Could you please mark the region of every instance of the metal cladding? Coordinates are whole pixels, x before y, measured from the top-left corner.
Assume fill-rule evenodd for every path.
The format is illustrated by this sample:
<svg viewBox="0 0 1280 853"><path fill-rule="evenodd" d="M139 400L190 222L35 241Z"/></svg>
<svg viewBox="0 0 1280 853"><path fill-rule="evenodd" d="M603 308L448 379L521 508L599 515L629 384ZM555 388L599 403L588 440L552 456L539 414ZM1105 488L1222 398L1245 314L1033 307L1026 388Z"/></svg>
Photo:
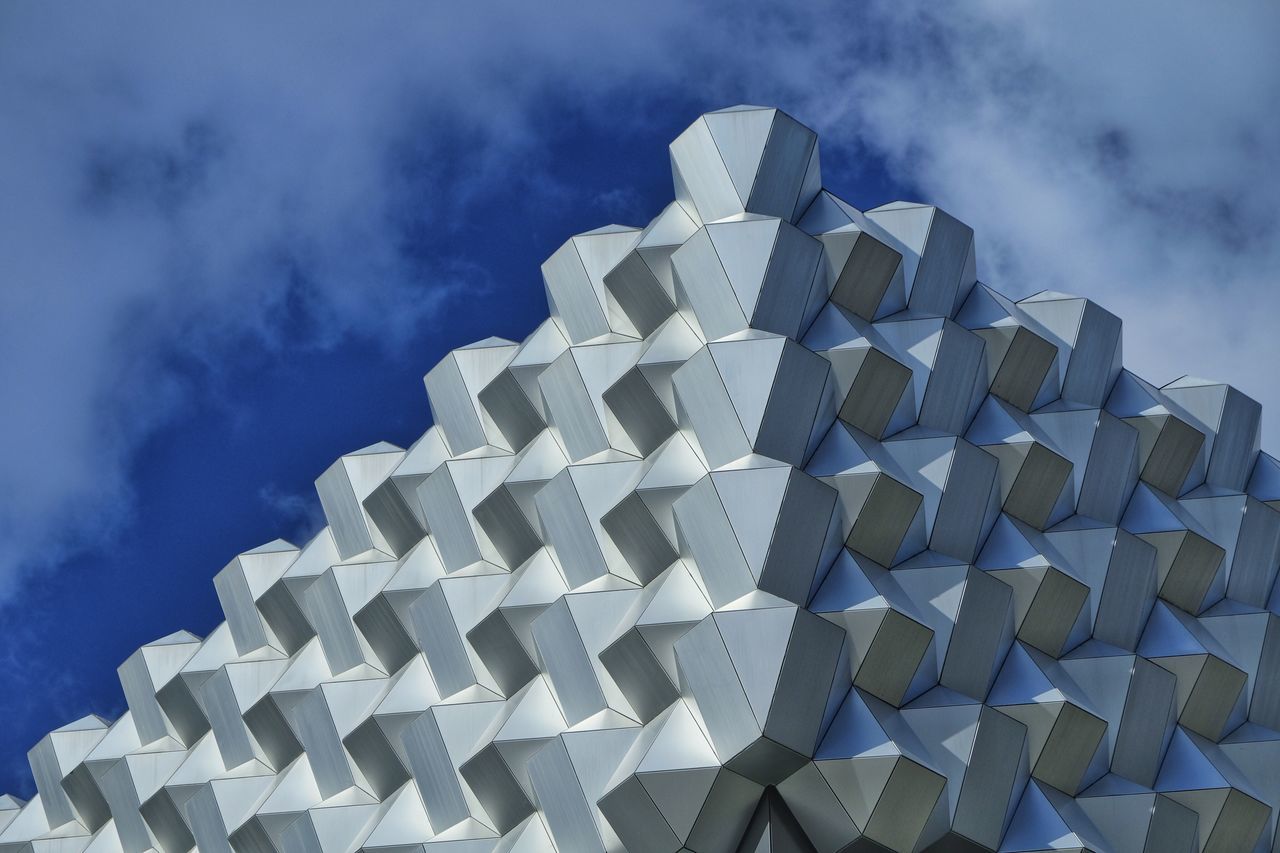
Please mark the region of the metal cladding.
<svg viewBox="0 0 1280 853"><path fill-rule="evenodd" d="M408 451L382 443L340 458L315 483L329 525L301 549L280 540L234 558L214 579L226 621L204 640L181 631L143 647L118 669L129 709L115 724L91 716L51 732L29 754L39 794L28 804L0 797L1 852L529 853L919 850L1275 851L1280 795L1280 462L1259 452L1260 406L1228 386L1185 377L1160 389L1121 369L1120 320L1089 301L1049 291L1014 302L976 280L973 230L941 210L902 202L860 212L821 188L816 134L777 110L739 107L703 115L670 146L676 199L644 229L612 226L570 238L542 267L552 316L520 343L491 338L451 353L425 376L435 423Z"/></svg>

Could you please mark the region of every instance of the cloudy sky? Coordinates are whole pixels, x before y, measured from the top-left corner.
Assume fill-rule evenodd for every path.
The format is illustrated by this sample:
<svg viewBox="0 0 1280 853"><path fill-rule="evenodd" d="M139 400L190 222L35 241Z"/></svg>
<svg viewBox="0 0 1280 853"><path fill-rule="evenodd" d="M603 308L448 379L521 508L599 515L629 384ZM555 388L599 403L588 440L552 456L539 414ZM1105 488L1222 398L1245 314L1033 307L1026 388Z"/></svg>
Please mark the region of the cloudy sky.
<svg viewBox="0 0 1280 853"><path fill-rule="evenodd" d="M219 620L210 577L235 554L278 536L302 541L319 523L311 481L338 455L383 438L407 446L430 422L420 378L448 349L491 334L521 338L546 314L537 267L569 234L612 222L643 225L672 196L665 144L702 111L741 102L780 106L821 133L825 184L860 208L902 198L939 204L977 229L980 277L1013 296L1050 288L1088 295L1125 319L1126 364L1159 385L1186 373L1227 381L1280 411L1280 345L1272 328L1280 311L1280 5L970 3L963 12L907 3L705 3L653 0L630 11L579 3L171 4L53 4L19 1L0 6L0 676L0 790L31 794L24 753L45 730L90 712L113 716L124 709L114 669L136 646L182 627L204 634ZM1280 416L1266 417L1264 446L1280 449Z"/></svg>

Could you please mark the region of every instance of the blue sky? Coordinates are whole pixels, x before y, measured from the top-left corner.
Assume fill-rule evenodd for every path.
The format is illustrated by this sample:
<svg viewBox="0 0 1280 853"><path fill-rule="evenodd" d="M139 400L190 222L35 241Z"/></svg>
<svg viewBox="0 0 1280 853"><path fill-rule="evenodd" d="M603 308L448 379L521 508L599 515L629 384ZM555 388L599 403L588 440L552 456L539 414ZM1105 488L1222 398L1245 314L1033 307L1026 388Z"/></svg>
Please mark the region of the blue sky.
<svg viewBox="0 0 1280 853"><path fill-rule="evenodd" d="M420 377L450 348L493 334L520 339L546 314L537 266L570 234L613 222L642 225L672 197L665 145L702 111L740 102L778 105L820 132L826 186L861 208L900 198L937 203L977 228L980 277L1014 296L1049 288L1088 295L1125 318L1126 363L1159 384L1188 372L1232 382L1273 411L1280 407L1274 320L1280 306L1280 115L1279 13L1274 5L970 4L963 12L905 3L703 4L657 0L635 8L479 2L445 11L439 4L6 4L0 11L0 530L0 792L32 793L24 752L47 730L91 711L114 717L124 708L114 669L136 646L182 627L204 634L219 620L211 576L237 553L279 536L302 542L320 522L311 481L338 455L382 439L406 446L430 424ZM1280 448L1280 417L1266 416L1264 447Z"/></svg>

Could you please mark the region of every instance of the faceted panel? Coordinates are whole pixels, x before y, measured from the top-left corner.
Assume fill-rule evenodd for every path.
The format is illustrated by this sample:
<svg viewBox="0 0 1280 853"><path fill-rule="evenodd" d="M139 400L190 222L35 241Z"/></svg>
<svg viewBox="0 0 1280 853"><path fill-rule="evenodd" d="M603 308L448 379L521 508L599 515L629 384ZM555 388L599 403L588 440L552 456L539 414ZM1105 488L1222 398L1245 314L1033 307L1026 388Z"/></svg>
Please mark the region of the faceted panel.
<svg viewBox="0 0 1280 853"><path fill-rule="evenodd" d="M1088 850L1146 853L1274 849L1280 801L1280 461L1260 452L1260 406L1225 384L1187 376L1158 388L1121 368L1121 321L1090 301L1047 290L1016 302L977 280L973 230L937 207L897 201L863 213L821 187L816 134L775 109L737 106L702 116L670 146L676 198L642 229L614 225L569 238L541 267L551 316L519 343L492 337L450 352L425 376L433 423L406 451L382 441L341 457L315 480L325 526L300 548L280 539L232 557L213 579L225 619L205 639L180 631L142 646L117 669L128 708L114 724L92 715L50 732L28 754L38 794L28 803L0 796L0 851L176 851L590 853L759 853L763 851Z"/></svg>

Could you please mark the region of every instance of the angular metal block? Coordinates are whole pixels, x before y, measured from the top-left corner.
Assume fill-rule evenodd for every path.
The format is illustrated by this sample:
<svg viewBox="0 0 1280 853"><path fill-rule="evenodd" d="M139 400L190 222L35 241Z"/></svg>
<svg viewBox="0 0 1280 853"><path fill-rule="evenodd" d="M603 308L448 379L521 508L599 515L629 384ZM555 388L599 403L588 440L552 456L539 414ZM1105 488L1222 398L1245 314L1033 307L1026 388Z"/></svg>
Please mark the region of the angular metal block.
<svg viewBox="0 0 1280 853"><path fill-rule="evenodd" d="M676 197L643 230L615 225L572 237L541 267L551 316L519 343L493 337L449 353L425 376L433 423L407 451L382 442L341 457L315 481L326 524L301 550L279 540L233 558L213 580L226 619L203 639L181 631L142 647L118 668L128 710L115 724L92 716L55 730L29 752L38 794L28 803L0 796L0 853L483 851L487 853L723 853L966 850L1190 853L1273 849L1280 792L1280 461L1259 451L1261 407L1230 386L1185 376L1159 389L1121 368L1121 321L1088 300L1048 291L1015 302L977 281L973 230L936 207L898 202L863 213L821 188L816 134L775 109L742 106L703 115L670 146Z"/></svg>
<svg viewBox="0 0 1280 853"><path fill-rule="evenodd" d="M874 221L830 193L823 190L813 201L799 226L823 243L828 279L833 282L831 302L867 321L873 321L900 311L907 305L902 253L886 244L891 239Z"/></svg>
<svg viewBox="0 0 1280 853"><path fill-rule="evenodd" d="M707 224L673 253L671 261L679 306L690 308L705 339L710 342L752 329L797 339L802 336L828 297L830 287L822 260L823 245L782 219L752 215Z"/></svg>
<svg viewBox="0 0 1280 853"><path fill-rule="evenodd" d="M696 703L698 715L719 760L731 769L763 785L778 784L812 756L832 695L841 696L848 690L847 669L841 667L843 633L831 623L793 606L754 610L724 610L705 619L674 644L680 673L682 695Z"/></svg>
<svg viewBox="0 0 1280 853"><path fill-rule="evenodd" d="M1121 320L1090 300L1050 291L1044 291L1017 302L1017 306L1040 325L1039 333L1059 347L1058 368L1062 400L1091 407L1101 407L1107 399L1121 371L1122 333Z"/></svg>
<svg viewBox="0 0 1280 853"><path fill-rule="evenodd" d="M390 554L393 550L382 533L366 513L363 502L397 466L404 457L404 451L393 445L381 442L340 458L316 480L316 489L332 532L334 542L341 557L345 559L370 550L377 550Z"/></svg>
<svg viewBox="0 0 1280 853"><path fill-rule="evenodd" d="M877 439L883 438L910 380L911 372L899 362L874 348L866 348L855 369L841 365L854 376L838 412L839 419Z"/></svg>
<svg viewBox="0 0 1280 853"><path fill-rule="evenodd" d="M570 238L543 264L541 269L551 316L560 320L570 343L577 344L615 332L626 335L635 335L635 330L624 313L610 311L603 278L634 246L640 234L638 229L611 225Z"/></svg>
<svg viewBox="0 0 1280 853"><path fill-rule="evenodd" d="M649 224L639 236L634 247L603 277L603 283L611 300L628 319L641 337L649 337L676 309L676 297L671 265L671 256L699 227L679 203L673 202Z"/></svg>
<svg viewBox="0 0 1280 853"><path fill-rule="evenodd" d="M682 543L681 552L692 556L711 602L718 607L757 589L799 604L807 601L813 591L824 552L828 550L836 493L829 486L787 465L763 468L729 469L709 473L674 502L673 508Z"/></svg>
<svg viewBox="0 0 1280 853"><path fill-rule="evenodd" d="M794 221L801 216L821 187L817 135L780 110L743 105L705 114L669 145L676 198L690 215L705 223L746 212L782 217Z"/></svg>

